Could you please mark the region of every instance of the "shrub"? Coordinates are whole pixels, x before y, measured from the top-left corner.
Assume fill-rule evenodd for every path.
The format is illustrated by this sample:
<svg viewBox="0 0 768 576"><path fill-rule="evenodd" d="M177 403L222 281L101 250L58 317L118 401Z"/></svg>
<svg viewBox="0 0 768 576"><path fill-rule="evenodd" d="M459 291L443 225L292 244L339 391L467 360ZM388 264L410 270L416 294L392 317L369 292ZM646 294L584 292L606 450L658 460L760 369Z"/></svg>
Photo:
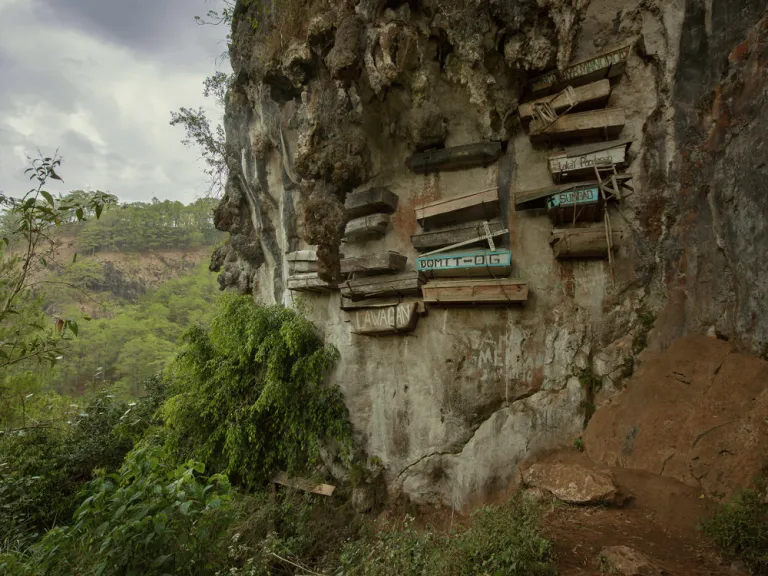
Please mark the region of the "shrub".
<svg viewBox="0 0 768 576"><path fill-rule="evenodd" d="M280 306L258 307L247 297L225 295L222 299L222 309L207 332L199 328L192 329L186 336L186 346L168 370L170 397L161 410L168 430L169 447L184 458L193 457L206 463L210 468L223 471L238 483L248 486L263 484L279 469L295 472L307 471L319 460L319 448L324 441L334 441L349 448L351 436L348 414L339 388L325 385L326 376L338 358L338 351L330 346L324 346L313 325L294 311Z"/></svg>
<svg viewBox="0 0 768 576"><path fill-rule="evenodd" d="M768 504L762 502L760 494L756 491L744 490L739 493L728 503L722 505L716 514L703 524L704 533L712 539L722 554L730 559L739 559L755 574L764 575L768 574Z"/></svg>
<svg viewBox="0 0 768 576"><path fill-rule="evenodd" d="M163 449L144 442L127 456L118 474L101 474L90 483L84 493L84 499L75 513L72 524L49 531L42 540L31 549L31 558L25 564L23 573L56 575L60 574L107 575L213 574L220 565L222 536L232 521L230 505L230 484L223 475L203 476L204 464L192 461L175 468Z"/></svg>

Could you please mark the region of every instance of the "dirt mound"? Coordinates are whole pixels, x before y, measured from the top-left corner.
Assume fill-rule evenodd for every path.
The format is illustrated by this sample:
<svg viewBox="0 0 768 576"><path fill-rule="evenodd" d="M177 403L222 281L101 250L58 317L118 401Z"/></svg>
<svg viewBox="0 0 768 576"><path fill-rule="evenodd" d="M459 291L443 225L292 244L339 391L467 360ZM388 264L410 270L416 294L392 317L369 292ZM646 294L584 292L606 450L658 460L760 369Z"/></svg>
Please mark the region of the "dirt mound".
<svg viewBox="0 0 768 576"><path fill-rule="evenodd" d="M691 336L675 341L665 352L646 353L641 357L642 363L623 391L610 404L599 409L587 426L585 441L589 458L605 466L643 470L676 479L713 497L729 496L735 489L748 486L760 472L768 457L768 362L736 352L729 343L704 336Z"/></svg>

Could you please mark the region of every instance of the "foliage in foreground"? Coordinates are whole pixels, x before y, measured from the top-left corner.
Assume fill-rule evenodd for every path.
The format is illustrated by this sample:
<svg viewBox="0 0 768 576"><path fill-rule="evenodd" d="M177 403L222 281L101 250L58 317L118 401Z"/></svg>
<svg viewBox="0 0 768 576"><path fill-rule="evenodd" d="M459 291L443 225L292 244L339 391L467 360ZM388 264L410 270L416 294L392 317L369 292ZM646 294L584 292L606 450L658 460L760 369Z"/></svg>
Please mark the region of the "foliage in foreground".
<svg viewBox="0 0 768 576"><path fill-rule="evenodd" d="M714 516L703 524L704 533L712 539L722 554L727 558L741 560L753 575L768 575L768 504L763 502L758 491L744 490L737 494L732 501L723 505Z"/></svg>
<svg viewBox="0 0 768 576"><path fill-rule="evenodd" d="M203 476L205 466L192 460L176 468L162 448L143 443L129 453L117 474L101 474L88 485L83 502L75 513L72 524L49 531L39 543L31 548L31 557L21 565L16 557L9 557L6 572L12 569L18 574L40 574L129 575L162 574L197 575L214 573L223 555L220 549L223 534L231 523L231 490L227 478L222 475Z"/></svg>
<svg viewBox="0 0 768 576"><path fill-rule="evenodd" d="M501 507L485 507L476 512L470 527L455 534L444 534L432 529L419 531L413 527L413 517L407 517L401 527L383 529L363 539L349 542L342 553L343 574L359 576L441 575L456 576L485 575L540 576L555 574L551 542L542 536L537 525L538 510L535 503L519 494Z"/></svg>
<svg viewBox="0 0 768 576"><path fill-rule="evenodd" d="M201 460L210 468L228 474L235 482L248 486L256 486L265 482L279 469L295 472L307 472L318 462L320 447L330 441L349 446L351 435L348 413L339 388L325 385L326 376L338 358L338 352L333 346L325 346L311 323L294 311L280 306L264 307L255 306L249 297L227 295L222 298L221 311L213 321L209 332L195 327L187 334L187 344L169 369L170 397L162 409L168 432L169 445L175 453Z"/></svg>

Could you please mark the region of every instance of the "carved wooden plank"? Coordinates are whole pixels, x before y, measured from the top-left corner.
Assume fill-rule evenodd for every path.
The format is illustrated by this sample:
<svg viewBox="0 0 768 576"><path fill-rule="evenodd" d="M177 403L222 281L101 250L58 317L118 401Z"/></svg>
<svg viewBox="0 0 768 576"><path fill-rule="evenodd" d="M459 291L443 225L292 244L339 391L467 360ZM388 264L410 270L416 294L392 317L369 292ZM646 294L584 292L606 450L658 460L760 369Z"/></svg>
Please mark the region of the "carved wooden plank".
<svg viewBox="0 0 768 576"><path fill-rule="evenodd" d="M422 274L416 271L412 271L394 275L372 276L346 281L340 284L342 296L355 300L388 296L395 296L413 294L418 294L425 279Z"/></svg>
<svg viewBox="0 0 768 576"><path fill-rule="evenodd" d="M336 488L332 485L324 484L317 484L308 479L300 478L294 478L290 477L284 472L279 472L272 480L273 483L312 493L330 497L332 496Z"/></svg>
<svg viewBox="0 0 768 576"><path fill-rule="evenodd" d="M631 139L618 142L609 142L576 147L549 155L549 168L554 182L564 182L594 177L594 163L610 163L617 167L625 165L628 159L628 151L632 143Z"/></svg>
<svg viewBox="0 0 768 576"><path fill-rule="evenodd" d="M588 228L579 228L563 230L554 230L550 237L550 243L555 257L559 259L598 258L608 258L608 249L605 226L593 226ZM619 231L614 231L612 235L612 245L614 250L619 246L623 238L623 234Z"/></svg>
<svg viewBox="0 0 768 576"><path fill-rule="evenodd" d="M486 166L496 161L502 153L501 142L482 142L478 143L430 151L412 155L406 161L406 166L416 173L421 174L443 170L465 169L477 166Z"/></svg>
<svg viewBox="0 0 768 576"><path fill-rule="evenodd" d="M347 195L345 202L345 211L348 219L352 219L376 213L392 213L396 211L398 205L399 197L395 194L385 187L377 187L366 190L352 193Z"/></svg>
<svg viewBox="0 0 768 576"><path fill-rule="evenodd" d="M380 335L393 334L412 331L416 326L418 318L417 302L399 303L390 306L359 309L347 314L352 326L352 332L356 334L379 336Z"/></svg>
<svg viewBox="0 0 768 576"><path fill-rule="evenodd" d="M411 241L415 249L423 252L446 246L463 242L485 235L485 231L482 220L474 222L466 223L424 231L411 236ZM491 233L499 232L503 229L502 222L498 219L492 219L488 221Z"/></svg>
<svg viewBox="0 0 768 576"><path fill-rule="evenodd" d="M524 281L512 279L485 279L483 280L452 280L430 281L422 287L423 298L425 302L436 304L467 303L508 303L521 302L527 300L528 294L528 285Z"/></svg>
<svg viewBox="0 0 768 576"><path fill-rule="evenodd" d="M367 274L371 273L394 272L404 271L407 261L407 257L392 251L388 251L382 253L342 259L340 263L342 275L348 275L354 273L362 273Z"/></svg>
<svg viewBox="0 0 768 576"><path fill-rule="evenodd" d="M445 198L421 206L415 207L416 217L423 228L430 229L436 226L446 225L464 221L479 220L486 220L498 216L500 211L498 188L492 189Z"/></svg>
<svg viewBox="0 0 768 576"><path fill-rule="evenodd" d="M443 253L417 258L417 270L424 272L429 277L477 277L488 276L495 277L508 276L511 271L511 252L507 250L484 250L482 251Z"/></svg>
<svg viewBox="0 0 768 576"><path fill-rule="evenodd" d="M300 274L304 273L317 272L318 268L318 262L302 261L295 261L288 263L289 274Z"/></svg>
<svg viewBox="0 0 768 576"><path fill-rule="evenodd" d="M610 108L563 115L555 122L538 134L530 133L530 141L535 142L547 142L553 140L566 140L577 138L594 137L598 136L608 139L618 138L625 124L625 114L623 108ZM538 126L538 120L530 123L531 132L535 131Z"/></svg>
<svg viewBox="0 0 768 576"><path fill-rule="evenodd" d="M337 287L319 278L317 273L307 273L305 274L296 274L287 278L287 286L289 290L303 292L327 292L335 289Z"/></svg>
<svg viewBox="0 0 768 576"><path fill-rule="evenodd" d="M385 234L390 222L390 216L386 214L374 214L351 220L346 224L344 239L347 241L355 241L379 237Z"/></svg>
<svg viewBox="0 0 768 576"><path fill-rule="evenodd" d="M574 90L578 103L572 110L573 112L591 108L604 107L610 97L611 91L610 81L606 78L597 82L574 88ZM565 94L561 94L545 96L532 101L520 104L518 111L521 121L526 123L531 121L534 110L534 103L549 103L558 114L570 108L571 103Z"/></svg>
<svg viewBox="0 0 768 576"><path fill-rule="evenodd" d="M597 181L586 181L573 183L563 184L525 191L520 191L515 193L515 205L517 210L521 210L543 208L547 207L547 199L554 195L581 187L590 187L598 185Z"/></svg>
<svg viewBox="0 0 768 576"><path fill-rule="evenodd" d="M531 92L538 93L556 93L568 85L579 86L604 78L611 78L623 74L631 47L627 45L573 64L560 71L555 70L535 78L530 83Z"/></svg>

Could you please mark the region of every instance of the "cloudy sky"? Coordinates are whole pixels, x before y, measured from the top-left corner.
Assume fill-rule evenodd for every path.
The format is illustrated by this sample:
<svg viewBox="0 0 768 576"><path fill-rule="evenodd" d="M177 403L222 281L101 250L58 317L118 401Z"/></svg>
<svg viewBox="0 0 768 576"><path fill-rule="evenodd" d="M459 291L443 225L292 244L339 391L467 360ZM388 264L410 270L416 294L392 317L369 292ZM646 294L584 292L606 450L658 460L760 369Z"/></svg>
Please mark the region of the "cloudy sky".
<svg viewBox="0 0 768 576"><path fill-rule="evenodd" d="M56 192L88 187L110 191L124 201L145 201L154 197L191 201L208 191L198 151L182 146L183 128L169 126L171 109L203 106L217 118L221 114L202 95L202 80L217 69L230 70L221 60L226 32L223 26L198 26L193 18L217 6L217 0L0 0L0 189L13 196L26 191L29 185L23 175L27 155L34 155L38 148L48 155L58 149L64 160L61 173L66 185L51 190Z"/></svg>

